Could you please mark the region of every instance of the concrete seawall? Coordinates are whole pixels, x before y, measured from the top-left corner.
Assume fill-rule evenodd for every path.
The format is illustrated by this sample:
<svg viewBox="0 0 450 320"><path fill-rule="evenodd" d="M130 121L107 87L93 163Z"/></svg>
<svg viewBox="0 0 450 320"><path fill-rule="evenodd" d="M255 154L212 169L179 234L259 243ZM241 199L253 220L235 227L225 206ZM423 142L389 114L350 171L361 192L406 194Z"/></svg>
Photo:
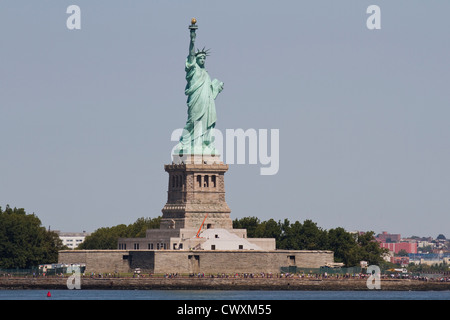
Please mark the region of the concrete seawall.
<svg viewBox="0 0 450 320"><path fill-rule="evenodd" d="M366 284L366 280L358 279L338 279L323 280L301 279L275 278L184 278L81 278L81 289L128 290L309 290L344 291L349 290L353 291L364 290L369 290ZM67 289L67 278L59 278L0 278L0 290L29 289L39 289L43 290L58 289ZM435 291L450 290L450 282L425 281L413 280L381 280L381 290L398 291Z"/></svg>

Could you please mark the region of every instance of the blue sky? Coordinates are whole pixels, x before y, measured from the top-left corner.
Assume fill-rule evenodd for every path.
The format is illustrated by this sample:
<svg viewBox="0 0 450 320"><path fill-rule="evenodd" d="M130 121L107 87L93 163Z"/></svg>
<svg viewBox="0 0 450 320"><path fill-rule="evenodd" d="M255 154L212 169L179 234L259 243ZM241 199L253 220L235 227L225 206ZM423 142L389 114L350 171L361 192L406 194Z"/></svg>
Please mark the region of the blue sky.
<svg viewBox="0 0 450 320"><path fill-rule="evenodd" d="M186 120L186 107L184 63L189 47L188 25L192 16L198 19L197 45L212 48L206 64L209 74L225 83L224 90L217 99L218 129L278 129L280 134L279 172L271 176L260 175L260 165L232 164L226 175L225 185L232 218L256 216L262 220L312 220L325 229L340 227L351 230L400 233L404 235L437 236L440 232L449 237L450 213L450 98L448 89L450 70L449 3L442 1L330 1L105 1L19 1L5 0L0 2L1 51L0 56L0 206L22 207L40 218L44 226L64 231L93 231L99 227L133 223L138 217L158 217L167 199L167 175L163 165L171 162L170 152L175 143L170 138L173 130L183 127ZM381 30L368 30L366 8L373 3L381 7ZM66 8L74 3L81 8L81 30L68 30Z"/></svg>

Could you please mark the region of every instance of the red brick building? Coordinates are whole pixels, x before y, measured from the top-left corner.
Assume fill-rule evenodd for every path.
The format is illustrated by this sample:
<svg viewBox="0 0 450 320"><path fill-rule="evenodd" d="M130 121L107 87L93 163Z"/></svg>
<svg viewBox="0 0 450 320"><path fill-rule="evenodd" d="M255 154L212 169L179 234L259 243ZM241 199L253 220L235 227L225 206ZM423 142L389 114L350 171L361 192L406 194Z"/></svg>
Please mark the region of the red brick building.
<svg viewBox="0 0 450 320"><path fill-rule="evenodd" d="M417 253L417 243L400 242L396 243L387 243L381 242L379 243L382 248L386 248L390 251L394 252L396 254L402 250L406 251L408 253Z"/></svg>

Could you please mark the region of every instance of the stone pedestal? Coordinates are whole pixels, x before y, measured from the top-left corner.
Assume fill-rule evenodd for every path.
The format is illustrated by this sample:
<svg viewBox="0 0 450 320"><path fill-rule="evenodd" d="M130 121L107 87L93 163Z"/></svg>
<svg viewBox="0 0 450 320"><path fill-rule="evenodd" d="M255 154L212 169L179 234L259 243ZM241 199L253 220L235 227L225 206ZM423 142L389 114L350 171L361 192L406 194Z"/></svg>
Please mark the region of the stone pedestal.
<svg viewBox="0 0 450 320"><path fill-rule="evenodd" d="M245 229L233 229L232 222L230 215L231 211L225 200L225 192L224 175L229 167L221 161L219 156L203 155L174 155L172 164L164 165L165 171L169 174L167 202L162 210L162 217L159 229L148 229L145 238L119 238L118 243L118 249L148 250L255 250L261 250L266 251L275 250L275 239L247 239L247 233Z"/></svg>
<svg viewBox="0 0 450 320"><path fill-rule="evenodd" d="M172 164L164 166L165 170L169 174L168 193L167 202L162 211L161 229L200 228L203 223L203 228L215 228L232 229L232 221L230 217L230 209L225 200L224 173L228 170L228 166L222 163L219 156L191 155L180 156L176 155Z"/></svg>
<svg viewBox="0 0 450 320"><path fill-rule="evenodd" d="M223 163L220 158L220 155L192 154L177 155L179 154L175 155L172 155L173 163L174 164L215 164L215 163L219 164L223 164Z"/></svg>

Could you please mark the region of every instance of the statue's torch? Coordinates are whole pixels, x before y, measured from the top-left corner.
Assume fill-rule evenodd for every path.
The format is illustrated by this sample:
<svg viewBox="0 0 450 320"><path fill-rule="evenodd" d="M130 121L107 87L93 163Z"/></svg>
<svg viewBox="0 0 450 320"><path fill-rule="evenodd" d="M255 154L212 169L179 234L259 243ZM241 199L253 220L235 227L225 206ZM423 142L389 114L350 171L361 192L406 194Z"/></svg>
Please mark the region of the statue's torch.
<svg viewBox="0 0 450 320"><path fill-rule="evenodd" d="M197 20L194 18L192 18L191 21L191 26L190 24L189 29L192 31L194 31L199 28L198 27L196 24Z"/></svg>

